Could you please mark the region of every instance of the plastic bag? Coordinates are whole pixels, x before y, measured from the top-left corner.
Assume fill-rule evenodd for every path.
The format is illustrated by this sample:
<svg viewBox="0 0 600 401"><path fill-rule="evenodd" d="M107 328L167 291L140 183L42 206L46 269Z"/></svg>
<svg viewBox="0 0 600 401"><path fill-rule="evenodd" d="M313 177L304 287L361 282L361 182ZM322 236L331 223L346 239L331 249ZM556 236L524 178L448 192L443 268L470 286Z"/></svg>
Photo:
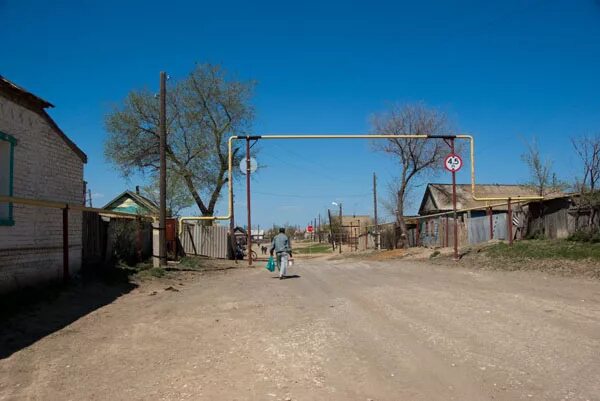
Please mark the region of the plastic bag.
<svg viewBox="0 0 600 401"><path fill-rule="evenodd" d="M271 272L273 272L275 269L276 265L273 257L271 256L268 260L267 265L264 267Z"/></svg>

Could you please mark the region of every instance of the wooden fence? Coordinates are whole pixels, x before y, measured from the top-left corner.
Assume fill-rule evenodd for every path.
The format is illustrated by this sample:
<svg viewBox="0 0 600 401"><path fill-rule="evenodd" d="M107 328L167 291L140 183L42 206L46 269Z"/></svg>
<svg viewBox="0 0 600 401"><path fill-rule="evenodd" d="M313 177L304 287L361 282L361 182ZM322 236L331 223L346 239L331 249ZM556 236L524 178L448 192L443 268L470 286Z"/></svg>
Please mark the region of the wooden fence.
<svg viewBox="0 0 600 401"><path fill-rule="evenodd" d="M150 222L146 220L142 221L129 218L103 217L97 212L83 211L82 242L82 265L86 267L96 267L109 264L116 260L122 260L130 264L143 261L152 255L152 227Z"/></svg>
<svg viewBox="0 0 600 401"><path fill-rule="evenodd" d="M205 256L213 258L226 259L228 254L228 235L229 231L228 227L215 225L211 226L204 226L200 224L184 223L182 229L183 232L179 233L181 244L186 255Z"/></svg>

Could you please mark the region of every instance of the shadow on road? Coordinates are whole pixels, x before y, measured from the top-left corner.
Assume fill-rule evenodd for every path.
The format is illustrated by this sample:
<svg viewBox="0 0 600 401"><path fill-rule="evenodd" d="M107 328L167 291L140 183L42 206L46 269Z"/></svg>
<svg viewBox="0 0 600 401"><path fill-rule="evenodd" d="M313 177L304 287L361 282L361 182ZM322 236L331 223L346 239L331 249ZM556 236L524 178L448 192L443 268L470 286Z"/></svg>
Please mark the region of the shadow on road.
<svg viewBox="0 0 600 401"><path fill-rule="evenodd" d="M7 358L14 353L59 330L91 312L108 304L137 287L129 278L131 272L121 269L111 269L109 274L87 274L82 278L69 284L38 289L21 290L16 293L0 297L0 353L0 359Z"/></svg>
<svg viewBox="0 0 600 401"><path fill-rule="evenodd" d="M284 279L292 279L299 278L302 276L295 274L294 275L290 275L284 276L283 280ZM279 276L273 276L275 277L271 277L274 279L279 279Z"/></svg>

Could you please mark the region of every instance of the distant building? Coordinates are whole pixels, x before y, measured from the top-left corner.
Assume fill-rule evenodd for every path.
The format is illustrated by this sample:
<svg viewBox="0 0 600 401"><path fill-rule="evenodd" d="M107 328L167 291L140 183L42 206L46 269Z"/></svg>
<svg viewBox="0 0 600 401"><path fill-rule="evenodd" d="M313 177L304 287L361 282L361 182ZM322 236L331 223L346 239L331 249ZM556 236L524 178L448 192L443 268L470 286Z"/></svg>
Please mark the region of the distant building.
<svg viewBox="0 0 600 401"><path fill-rule="evenodd" d="M261 229L255 229L251 230L251 236L253 241L261 241L265 239L265 230Z"/></svg>
<svg viewBox="0 0 600 401"><path fill-rule="evenodd" d="M343 215L342 218L342 224L347 231L356 227L361 227L362 230L367 226L372 224L372 217L368 215ZM338 218L339 221L339 215Z"/></svg>
<svg viewBox="0 0 600 401"><path fill-rule="evenodd" d="M125 191L106 204L103 208L114 211L128 213L144 215L159 215L159 207L151 200L141 195L136 188L136 192L129 191Z"/></svg>
<svg viewBox="0 0 600 401"><path fill-rule="evenodd" d="M58 126L45 110L53 105L0 76L0 195L29 198L84 205L84 193L83 166L87 161L87 156ZM0 203L0 293L18 288L61 279L63 274L63 264L62 213L60 209L29 206L20 204ZM71 210L69 214L69 272L74 273L80 269L82 252L82 212Z"/></svg>

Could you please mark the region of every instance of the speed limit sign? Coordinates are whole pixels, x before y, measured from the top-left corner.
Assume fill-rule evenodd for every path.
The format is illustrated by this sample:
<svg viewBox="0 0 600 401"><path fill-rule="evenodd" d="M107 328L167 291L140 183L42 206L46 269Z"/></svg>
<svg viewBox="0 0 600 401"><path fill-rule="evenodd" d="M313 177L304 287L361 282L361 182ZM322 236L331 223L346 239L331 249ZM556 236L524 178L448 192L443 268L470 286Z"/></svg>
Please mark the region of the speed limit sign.
<svg viewBox="0 0 600 401"><path fill-rule="evenodd" d="M446 157L444 161L444 165L447 170L451 172L456 172L460 170L463 164L461 157L455 154L451 154L447 156Z"/></svg>

